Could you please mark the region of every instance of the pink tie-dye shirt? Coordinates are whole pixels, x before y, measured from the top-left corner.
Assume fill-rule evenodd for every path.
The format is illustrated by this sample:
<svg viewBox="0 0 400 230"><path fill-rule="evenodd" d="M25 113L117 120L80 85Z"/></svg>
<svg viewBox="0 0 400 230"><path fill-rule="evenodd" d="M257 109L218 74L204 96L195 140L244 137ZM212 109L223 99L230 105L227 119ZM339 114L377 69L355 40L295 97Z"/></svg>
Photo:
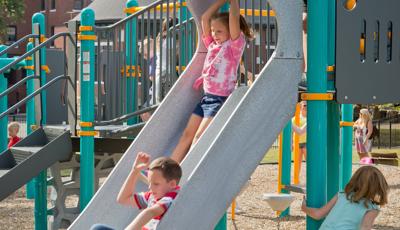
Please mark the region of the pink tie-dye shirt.
<svg viewBox="0 0 400 230"><path fill-rule="evenodd" d="M204 93L220 96L229 96L234 90L237 79L237 70L245 47L246 41L244 35L241 33L239 37L235 40L230 39L221 44L216 43L211 36L204 36L203 41L208 51L204 64L202 73Z"/></svg>

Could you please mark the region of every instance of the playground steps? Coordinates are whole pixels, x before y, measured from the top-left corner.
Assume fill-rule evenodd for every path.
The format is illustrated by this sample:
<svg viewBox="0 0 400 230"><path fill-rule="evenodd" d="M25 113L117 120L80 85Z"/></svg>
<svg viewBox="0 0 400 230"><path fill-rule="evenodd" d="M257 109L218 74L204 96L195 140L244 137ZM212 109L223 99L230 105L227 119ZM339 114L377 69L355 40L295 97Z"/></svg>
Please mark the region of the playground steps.
<svg viewBox="0 0 400 230"><path fill-rule="evenodd" d="M399 159L397 153L371 153L372 158L374 163L377 164L381 164L395 166L399 166Z"/></svg>
<svg viewBox="0 0 400 230"><path fill-rule="evenodd" d="M46 129L39 128L10 149L7 150L0 155L0 188L0 200L5 199L10 194L25 184L34 177L38 175L42 170L46 169L56 162L67 160L71 157L72 151L72 144L70 134L70 132L62 129Z"/></svg>

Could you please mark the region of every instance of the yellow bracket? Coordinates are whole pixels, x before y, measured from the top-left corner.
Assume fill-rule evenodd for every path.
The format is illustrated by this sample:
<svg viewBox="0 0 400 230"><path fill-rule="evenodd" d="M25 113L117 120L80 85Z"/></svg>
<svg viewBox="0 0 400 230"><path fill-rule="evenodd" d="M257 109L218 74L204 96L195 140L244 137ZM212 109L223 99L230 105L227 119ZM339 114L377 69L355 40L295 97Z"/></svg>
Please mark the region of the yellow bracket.
<svg viewBox="0 0 400 230"><path fill-rule="evenodd" d="M184 71L186 68L186 66L181 66L181 70L179 70L179 66L176 66L176 71Z"/></svg>
<svg viewBox="0 0 400 230"><path fill-rule="evenodd" d="M268 11L266 10L254 10L254 14L253 15L253 10L251 9L240 9L240 14L244 16L246 15L247 16L256 16L256 17L261 15L262 16L267 17L268 15ZM275 11L271 10L269 10L269 16L271 17L275 17L276 15Z"/></svg>
<svg viewBox="0 0 400 230"><path fill-rule="evenodd" d="M174 3L168 3L170 4L165 4L159 5L155 7L156 11L160 11L162 9L164 13L168 7L171 11L174 7ZM147 7L129 7L131 8L126 8L124 9L124 13L131 14L135 13L146 8ZM185 2L181 2L183 3L175 3L176 8L178 9L183 6L187 6L187 3ZM154 9L150 9L150 11L154 11Z"/></svg>
<svg viewBox="0 0 400 230"><path fill-rule="evenodd" d="M141 10L143 8L141 7L129 7L131 8L126 8L124 9L124 13L131 14L135 13Z"/></svg>
<svg viewBox="0 0 400 230"><path fill-rule="evenodd" d="M91 122L80 122L80 127L92 127L93 125L93 123Z"/></svg>
<svg viewBox="0 0 400 230"><path fill-rule="evenodd" d="M340 127L350 127L348 126L352 127L354 123L355 122L352 122L340 121Z"/></svg>
<svg viewBox="0 0 400 230"><path fill-rule="evenodd" d="M328 74L329 73L333 73L335 70L335 66L328 66L327 69Z"/></svg>
<svg viewBox="0 0 400 230"><path fill-rule="evenodd" d="M25 58L26 61L30 61L34 59L30 56L29 56Z"/></svg>
<svg viewBox="0 0 400 230"><path fill-rule="evenodd" d="M93 41L97 40L97 36L95 35L85 35L79 34L78 36L78 40L93 40Z"/></svg>
<svg viewBox="0 0 400 230"><path fill-rule="evenodd" d="M38 129L41 127L38 125L31 125L31 130L33 130L33 131Z"/></svg>
<svg viewBox="0 0 400 230"><path fill-rule="evenodd" d="M34 70L34 66L25 66L24 69L30 70Z"/></svg>
<svg viewBox="0 0 400 230"><path fill-rule="evenodd" d="M93 29L93 27L91 26L80 26L79 29L79 31L92 31Z"/></svg>
<svg viewBox="0 0 400 230"><path fill-rule="evenodd" d="M138 76L141 77L141 70L139 65L138 70L139 72L137 76L136 72L137 74L136 67L137 66L126 66L125 69L125 73L126 77L134 77ZM124 73L124 68L121 68L121 74L123 77Z"/></svg>
<svg viewBox="0 0 400 230"><path fill-rule="evenodd" d="M328 100L333 100L333 94L331 93L302 93L301 95L301 99L304 100L317 100L322 101L320 100L325 100L330 101Z"/></svg>
<svg viewBox="0 0 400 230"><path fill-rule="evenodd" d="M51 72L49 67L46 65L42 65L41 68L41 70L45 71L47 75L48 74Z"/></svg>
<svg viewBox="0 0 400 230"><path fill-rule="evenodd" d="M42 43L46 41L48 39L43 35L41 35L40 38L40 42Z"/></svg>
<svg viewBox="0 0 400 230"><path fill-rule="evenodd" d="M97 131L84 131L80 130L77 132L78 136L99 136L99 132Z"/></svg>

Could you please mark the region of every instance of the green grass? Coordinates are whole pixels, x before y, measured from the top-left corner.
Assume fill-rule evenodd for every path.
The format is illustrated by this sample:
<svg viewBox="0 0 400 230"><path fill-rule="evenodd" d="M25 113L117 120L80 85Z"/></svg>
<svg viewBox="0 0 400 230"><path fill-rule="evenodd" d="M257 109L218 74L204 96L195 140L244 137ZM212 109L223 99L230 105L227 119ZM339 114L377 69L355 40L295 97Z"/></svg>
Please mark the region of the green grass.
<svg viewBox="0 0 400 230"><path fill-rule="evenodd" d="M276 163L278 162L278 158L279 152L278 148L271 148L266 154L261 162L262 164L265 163ZM379 149L377 148L373 148L372 152L377 153L397 153L400 157L400 148L391 148L393 149L383 148ZM354 163L358 163L359 162L359 158L355 148L353 148L352 158L352 162ZM292 160L293 158L293 153L292 155Z"/></svg>

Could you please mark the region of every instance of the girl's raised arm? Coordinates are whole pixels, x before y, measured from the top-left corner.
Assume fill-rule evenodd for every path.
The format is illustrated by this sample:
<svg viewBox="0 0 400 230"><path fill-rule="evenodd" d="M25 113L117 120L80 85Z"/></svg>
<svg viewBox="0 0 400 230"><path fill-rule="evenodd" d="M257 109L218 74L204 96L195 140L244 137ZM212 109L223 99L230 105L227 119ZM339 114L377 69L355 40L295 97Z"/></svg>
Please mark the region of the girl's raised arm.
<svg viewBox="0 0 400 230"><path fill-rule="evenodd" d="M203 14L201 19L202 23L202 28L204 37L205 36L207 36L211 35L211 29L210 20L213 15L214 14L218 11L221 6L227 1L225 0L218 0L210 6Z"/></svg>
<svg viewBox="0 0 400 230"><path fill-rule="evenodd" d="M230 0L229 22L229 30L230 32L231 40L235 40L239 37L241 32L240 25L240 12L238 0Z"/></svg>

